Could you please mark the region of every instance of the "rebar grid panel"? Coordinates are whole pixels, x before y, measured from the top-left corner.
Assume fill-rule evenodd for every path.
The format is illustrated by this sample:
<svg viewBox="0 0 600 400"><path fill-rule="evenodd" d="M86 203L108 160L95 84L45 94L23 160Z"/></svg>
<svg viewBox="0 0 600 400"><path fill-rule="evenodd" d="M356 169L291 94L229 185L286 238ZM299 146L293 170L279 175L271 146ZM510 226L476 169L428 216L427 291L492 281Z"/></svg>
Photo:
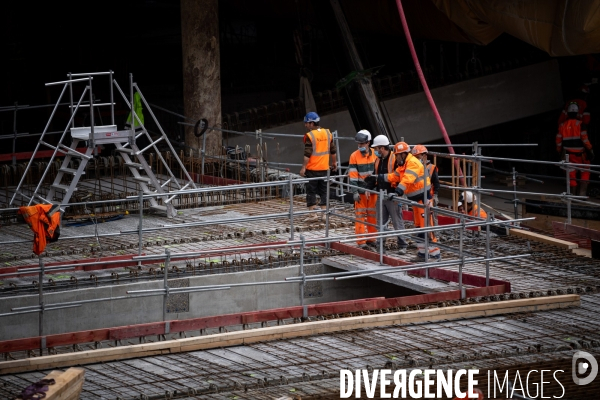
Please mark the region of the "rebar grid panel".
<svg viewBox="0 0 600 400"><path fill-rule="evenodd" d="M166 391L175 398L186 398L187 393L195 393L198 398L211 398L210 395L237 396L241 399L250 399L295 388L295 395L329 395L331 390L339 391L339 369L387 368L392 369L435 368L444 369L454 368L503 369L540 362L548 364L570 362L574 349L581 349L600 356L600 319L596 315L600 294L582 295L581 307L532 313L520 313L501 316L365 329L247 345L113 362L86 366L86 379L81 398L114 398L131 399L146 396L165 396ZM44 376L45 372L0 376L0 394L9 397L16 395L15 391Z"/></svg>

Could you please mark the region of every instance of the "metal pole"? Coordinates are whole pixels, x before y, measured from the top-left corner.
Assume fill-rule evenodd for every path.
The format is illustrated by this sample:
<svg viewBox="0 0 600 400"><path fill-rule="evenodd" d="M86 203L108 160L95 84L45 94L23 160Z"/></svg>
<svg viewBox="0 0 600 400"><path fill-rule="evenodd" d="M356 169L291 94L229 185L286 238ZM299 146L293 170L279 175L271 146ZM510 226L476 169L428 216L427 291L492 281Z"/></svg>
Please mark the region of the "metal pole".
<svg viewBox="0 0 600 400"><path fill-rule="evenodd" d="M201 170L202 182L203 182L205 170L205 163L206 143L206 132L202 135L203 137L203 142L201 152Z"/></svg>
<svg viewBox="0 0 600 400"><path fill-rule="evenodd" d="M514 198L513 202L514 206L514 215L515 219L518 219L518 209L517 188L517 175L515 167L513 167L512 170L512 181L514 193Z"/></svg>
<svg viewBox="0 0 600 400"><path fill-rule="evenodd" d="M571 199L569 195L571 194L570 189L570 171L571 171L568 165L566 167L566 185L567 203L567 223L570 224L572 223L571 204ZM565 154L565 160L567 164L569 161L569 153Z"/></svg>
<svg viewBox="0 0 600 400"><path fill-rule="evenodd" d="M384 230L383 215L383 202L385 190L380 189L378 206L379 216L379 234L383 234ZM379 261L380 265L383 265L383 255L384 243L385 239L383 237L379 237L378 242L379 240Z"/></svg>
<svg viewBox="0 0 600 400"><path fill-rule="evenodd" d="M115 125L114 108L114 102L113 83L113 72L114 71L110 70L110 94L111 114L111 125Z"/></svg>
<svg viewBox="0 0 600 400"><path fill-rule="evenodd" d="M165 292L163 299L163 321L166 321L167 307L168 299L169 295L168 276L168 270L170 262L171 254L169 250L170 249L165 249L166 259L165 258L164 269L164 279L163 284Z"/></svg>
<svg viewBox="0 0 600 400"><path fill-rule="evenodd" d="M307 309L304 304L304 293L306 281L306 276L304 272L304 259L305 243L305 239L304 235L300 235L301 242L300 251L300 275L302 279L300 287L300 303L303 309L303 317L304 319L308 317L307 313Z"/></svg>
<svg viewBox="0 0 600 400"><path fill-rule="evenodd" d="M429 190L427 183L429 176L428 171L427 164L425 161L424 166L424 188L425 188L423 196L423 204L424 208L423 212L424 218L424 227L428 229L429 219L429 205L428 198ZM424 239L425 249L425 263L429 263L429 232L425 232L424 236L425 240ZM429 269L427 268L425 272L426 274L426 279L429 279ZM429 179L430 184L431 186L431 182Z"/></svg>
<svg viewBox="0 0 600 400"><path fill-rule="evenodd" d="M290 229L290 234L291 232L290 240L294 240L294 217L293 215L294 211L294 207L293 203L294 199L293 192L292 174L290 172L289 177L289 187L290 205L289 209Z"/></svg>
<svg viewBox="0 0 600 400"><path fill-rule="evenodd" d="M17 129L17 118L18 102L14 102L15 109L14 107L13 124L13 135L12 156L12 166L16 166L17 162L16 161L16 149Z"/></svg>
<svg viewBox="0 0 600 400"><path fill-rule="evenodd" d="M89 87L90 110L90 125L91 129L89 139L88 147L93 148L93 152L94 156L97 156L97 149L95 145L95 130L94 125L95 127L94 114L94 98L92 86L92 81L91 76L88 83Z"/></svg>
<svg viewBox="0 0 600 400"><path fill-rule="evenodd" d="M143 244L143 191L139 191L139 215L138 236L138 256L141 256ZM141 268L141 261L138 261L138 268Z"/></svg>
<svg viewBox="0 0 600 400"><path fill-rule="evenodd" d="M486 287L490 286L489 285L489 271L490 271L489 267L490 249L490 225L486 225ZM491 220L490 214L487 214L486 223L489 223Z"/></svg>
<svg viewBox="0 0 600 400"><path fill-rule="evenodd" d="M332 132L333 138L335 141L337 151L336 156L338 167L338 171L336 171L337 175L341 174L342 169L341 168L341 162L342 158L341 153L341 149L339 145L339 141L338 134L337 130ZM344 196L344 191L343 187L338 185L336 189L336 194L339 198Z"/></svg>
<svg viewBox="0 0 600 400"><path fill-rule="evenodd" d="M39 265L40 269L38 286L39 302L40 311L39 312L39 336L40 338L44 336L44 326L43 322L44 312L44 300L43 287L44 269L44 265L41 254L39 256ZM40 341L40 356L44 355L43 354L43 347Z"/></svg>
<svg viewBox="0 0 600 400"><path fill-rule="evenodd" d="M330 214L329 216L330 198L330 179L331 173L329 168L327 172L326 191L327 189L326 200L326 205L325 226L325 238L329 237L329 220ZM330 243L326 243L326 248L330 248Z"/></svg>
<svg viewBox="0 0 600 400"><path fill-rule="evenodd" d="M464 242L465 220L461 215L460 220L462 225L460 229L459 240L459 256L460 260L459 269L459 286L460 296L462 300L466 297L463 291L463 278L462 274L464 265L464 255L463 250Z"/></svg>
<svg viewBox="0 0 600 400"><path fill-rule="evenodd" d="M477 176L476 183L475 183L478 189L481 189L481 159L477 158L476 162L476 166L477 172L476 170ZM479 192L477 195L477 205L478 213L477 217L481 216L481 196ZM481 149L479 146L478 141L474 142L474 151L476 155L481 156ZM471 175L471 179L472 181L472 177Z"/></svg>

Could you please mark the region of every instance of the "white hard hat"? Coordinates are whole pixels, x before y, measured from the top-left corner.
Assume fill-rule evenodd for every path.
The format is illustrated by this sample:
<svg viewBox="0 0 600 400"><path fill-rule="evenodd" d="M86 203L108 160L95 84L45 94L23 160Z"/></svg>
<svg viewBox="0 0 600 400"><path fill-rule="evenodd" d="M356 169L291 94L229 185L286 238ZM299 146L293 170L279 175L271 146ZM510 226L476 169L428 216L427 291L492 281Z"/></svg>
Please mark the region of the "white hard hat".
<svg viewBox="0 0 600 400"><path fill-rule="evenodd" d="M373 140L372 146L370 147L389 146L390 144L389 139L384 135L377 135Z"/></svg>
<svg viewBox="0 0 600 400"><path fill-rule="evenodd" d="M463 203L459 201L457 204L457 207L460 207L464 204Z"/></svg>
<svg viewBox="0 0 600 400"><path fill-rule="evenodd" d="M464 198L467 203L471 203L473 202L475 197L472 192L468 191L465 191L464 194Z"/></svg>
<svg viewBox="0 0 600 400"><path fill-rule="evenodd" d="M371 135L369 131L367 130L361 130L359 131L358 131L355 137L355 141L358 143L366 143L370 141L371 139Z"/></svg>

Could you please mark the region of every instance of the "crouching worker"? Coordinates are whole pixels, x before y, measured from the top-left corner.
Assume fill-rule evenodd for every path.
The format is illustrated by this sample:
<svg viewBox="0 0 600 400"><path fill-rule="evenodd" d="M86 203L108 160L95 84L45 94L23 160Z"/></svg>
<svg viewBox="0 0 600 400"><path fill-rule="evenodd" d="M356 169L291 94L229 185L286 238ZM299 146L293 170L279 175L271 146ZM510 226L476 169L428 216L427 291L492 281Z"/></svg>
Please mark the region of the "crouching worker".
<svg viewBox="0 0 600 400"><path fill-rule="evenodd" d="M407 199L413 201L422 205L426 193L428 201L431 200L431 180L425 173L425 168L421 162L414 156L410 152L410 147L404 142L398 142L394 147L394 152L396 160L396 167L395 171L378 177L386 182L398 183L395 189L395 194L399 196L406 195ZM413 206L413 212L414 224L416 228L421 228L425 227L425 210L421 207ZM430 246L428 250L430 259L441 260L441 255L438 246ZM426 252L424 243L419 243L417 255L418 260L424 260ZM437 238L430 232L429 243L437 243ZM424 239L426 234L420 232L417 237ZM433 226L433 220L431 214L428 226Z"/></svg>
<svg viewBox="0 0 600 400"><path fill-rule="evenodd" d="M33 251L36 255L40 255L45 249L47 242L53 242L57 241L60 235L60 206L56 204L40 204L33 206L26 206L20 207L18 213L22 215L25 221L34 233L34 240Z"/></svg>
<svg viewBox="0 0 600 400"><path fill-rule="evenodd" d="M462 205L463 207L464 213L470 216L474 216L485 219L487 218L487 212L481 208L476 204L477 198L473 193L469 191L465 191L462 200L464 200Z"/></svg>

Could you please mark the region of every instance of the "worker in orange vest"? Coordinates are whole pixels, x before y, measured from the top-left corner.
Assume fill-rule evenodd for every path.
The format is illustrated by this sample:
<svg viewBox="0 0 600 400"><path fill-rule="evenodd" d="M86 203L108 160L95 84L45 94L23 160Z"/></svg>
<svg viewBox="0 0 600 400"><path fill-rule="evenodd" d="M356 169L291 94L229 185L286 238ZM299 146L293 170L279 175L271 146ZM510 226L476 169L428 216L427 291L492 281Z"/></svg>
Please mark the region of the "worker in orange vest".
<svg viewBox="0 0 600 400"><path fill-rule="evenodd" d="M394 192L399 196L406 195L407 199L423 205L425 194L430 201L431 197L430 190L431 182L430 178L425 176L425 168L421 162L414 156L410 152L410 148L406 142L398 142L394 147L397 169L392 173L384 174L383 179L387 182L396 182L397 186ZM413 206L413 212L414 224L416 228L420 228L425 227L425 210L421 207ZM436 246L430 246L428 250L430 259L441 259L440 249ZM420 261L425 258L425 245L419 242L417 256ZM434 234L430 232L430 242L435 243L437 239ZM433 226L433 221L430 214L429 226ZM425 238L425 234L420 232L419 237Z"/></svg>
<svg viewBox="0 0 600 400"><path fill-rule="evenodd" d="M433 201L433 205L437 206L439 202L438 196L440 185L438 170L437 166L429 161L427 157L428 153L427 149L424 145L418 144L411 149L411 154L418 158L421 162L427 169L431 182L431 191L430 191Z"/></svg>
<svg viewBox="0 0 600 400"><path fill-rule="evenodd" d="M462 197L463 202L464 206L464 213L470 216L474 216L482 218L487 218L487 212L482 208L478 207L477 202L476 204L477 198L473 193L469 191L465 191ZM459 201L459 208L461 204Z"/></svg>
<svg viewBox="0 0 600 400"><path fill-rule="evenodd" d="M561 158L564 158L565 153L569 155L569 162L579 164L589 164L595 157L591 144L588 138L587 127L581 120L577 119L580 110L577 102L573 102L568 106L567 115L568 119L560 124L556 138L556 148L557 152L561 153ZM590 174L589 169L581 171L581 182L579 186L579 190L577 194L585 196L589 182ZM570 180L569 184L571 188L571 193L576 193L577 183L577 170L571 170L569 174Z"/></svg>
<svg viewBox="0 0 600 400"><path fill-rule="evenodd" d="M349 159L348 172L351 189L355 206L355 234L360 235L366 233L377 233L377 227L376 212L377 196L378 195L364 191L369 185L366 180L370 176L374 175L374 168L377 157L370 146L371 136L370 132L366 130L360 130L354 138L357 143L358 149L351 154ZM377 248L376 238L366 239L358 235L357 244L364 249ZM368 226L364 222L370 223Z"/></svg>
<svg viewBox="0 0 600 400"><path fill-rule="evenodd" d="M590 113L588 109L587 98L590 92L590 87L584 84L579 90L579 94L577 97L570 100L566 103L559 117L558 124L561 124L569 119L568 113L568 109L571 103L576 103L578 107L578 110L575 118L580 121L585 125L589 125L591 118Z"/></svg>
<svg viewBox="0 0 600 400"><path fill-rule="evenodd" d="M26 206L20 207L18 213L22 215L26 222L34 233L34 240L33 251L36 255L40 255L44 251L48 241L53 242L57 241L60 235L60 206L53 204L40 204L32 206Z"/></svg>
<svg viewBox="0 0 600 400"><path fill-rule="evenodd" d="M337 171L337 162L336 155L337 151L333 137L329 130L319 126L320 118L316 112L308 112L304 118L304 125L309 131L304 136L304 160L299 175L307 178L326 177L328 170ZM321 210L325 210L326 206L327 187L325 179L310 180L306 186L306 196L307 206L309 210L318 210L320 205ZM316 222L323 219L323 213L319 213L318 215L309 217L305 222ZM320 197L318 206L317 204L317 194Z"/></svg>

